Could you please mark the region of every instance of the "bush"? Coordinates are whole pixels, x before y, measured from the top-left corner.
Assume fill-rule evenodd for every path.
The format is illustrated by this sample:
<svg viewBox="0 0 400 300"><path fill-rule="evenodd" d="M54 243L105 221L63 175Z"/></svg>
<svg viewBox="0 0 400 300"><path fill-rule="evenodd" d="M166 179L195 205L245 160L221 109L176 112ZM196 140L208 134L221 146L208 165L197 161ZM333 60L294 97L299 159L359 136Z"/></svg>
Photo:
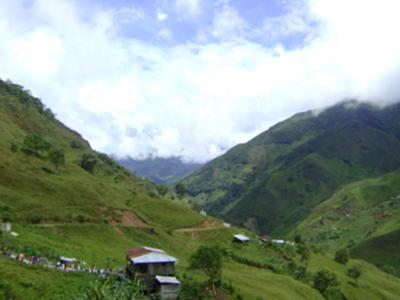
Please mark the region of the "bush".
<svg viewBox="0 0 400 300"><path fill-rule="evenodd" d="M347 249L339 249L335 254L335 261L341 264L342 264L346 265L349 260L349 253Z"/></svg>
<svg viewBox="0 0 400 300"><path fill-rule="evenodd" d="M19 148L18 148L17 144L13 143L11 143L10 148L10 150L14 153L18 152Z"/></svg>
<svg viewBox="0 0 400 300"><path fill-rule="evenodd" d="M357 265L353 265L355 266L351 266L347 271L347 275L353 279L355 280L355 284L357 285L359 277L362 275L362 271L361 266Z"/></svg>
<svg viewBox="0 0 400 300"><path fill-rule="evenodd" d="M95 168L98 162L96 156L90 153L85 153L82 157L79 163L80 167L87 171L88 172L93 174L95 170Z"/></svg>
<svg viewBox="0 0 400 300"><path fill-rule="evenodd" d="M24 149L25 153L32 154L36 156L41 156L42 152L48 151L51 147L51 145L49 142L39 135L35 133L30 133L25 136L23 143L25 148Z"/></svg>
<svg viewBox="0 0 400 300"><path fill-rule="evenodd" d="M77 221L80 223L84 223L86 221L86 217L84 215L80 214L77 216Z"/></svg>
<svg viewBox="0 0 400 300"><path fill-rule="evenodd" d="M60 149L54 149L49 152L49 158L50 162L54 164L56 171L60 165L61 166L65 165L65 157L64 150Z"/></svg>
<svg viewBox="0 0 400 300"><path fill-rule="evenodd" d="M321 270L316 273L313 278L313 287L319 291L326 299L342 299L342 297L339 286L340 286L338 279L336 274L328 270Z"/></svg>
<svg viewBox="0 0 400 300"><path fill-rule="evenodd" d="M303 240L300 234L297 234L294 239L294 240L296 244L300 244L303 243Z"/></svg>
<svg viewBox="0 0 400 300"><path fill-rule="evenodd" d="M16 299L16 297L13 291L11 286L8 282L3 279L0 279L0 300L11 300Z"/></svg>
<svg viewBox="0 0 400 300"><path fill-rule="evenodd" d="M178 297L177 299L179 300L194 299L202 300L207 298L207 294L205 293L203 288L203 284L184 274L182 278L181 279L181 285L179 291Z"/></svg>
<svg viewBox="0 0 400 300"><path fill-rule="evenodd" d="M70 142L70 147L74 149L83 149L84 147L81 143L75 140L74 140Z"/></svg>
<svg viewBox="0 0 400 300"><path fill-rule="evenodd" d="M42 221L42 217L40 216L34 215L36 216L31 216L30 218L30 222L33 224L38 224Z"/></svg>

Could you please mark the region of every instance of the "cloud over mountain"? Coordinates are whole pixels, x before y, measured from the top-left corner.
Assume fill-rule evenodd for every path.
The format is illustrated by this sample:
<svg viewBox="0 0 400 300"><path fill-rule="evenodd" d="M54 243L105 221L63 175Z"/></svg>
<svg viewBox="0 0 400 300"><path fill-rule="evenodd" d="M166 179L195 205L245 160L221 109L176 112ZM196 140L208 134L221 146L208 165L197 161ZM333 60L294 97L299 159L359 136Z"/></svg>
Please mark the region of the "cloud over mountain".
<svg viewBox="0 0 400 300"><path fill-rule="evenodd" d="M0 77L20 82L29 88L54 110L62 121L82 133L96 149L121 156L142 156L149 153L163 157L180 155L188 160L205 161L220 154L233 145L247 140L276 122L298 111L327 106L345 98L357 98L382 104L398 100L400 95L400 41L396 38L400 20L397 15L400 5L396 0L282 1L278 15L252 18L246 3L258 1L178 1L169 9L163 1L155 1L152 7L129 6L109 8L100 2L90 7L79 1L56 0L52 1L34 0L29 2L6 0L0 3ZM191 18L182 18L182 14L191 15ZM159 12L168 17L160 18Z"/></svg>

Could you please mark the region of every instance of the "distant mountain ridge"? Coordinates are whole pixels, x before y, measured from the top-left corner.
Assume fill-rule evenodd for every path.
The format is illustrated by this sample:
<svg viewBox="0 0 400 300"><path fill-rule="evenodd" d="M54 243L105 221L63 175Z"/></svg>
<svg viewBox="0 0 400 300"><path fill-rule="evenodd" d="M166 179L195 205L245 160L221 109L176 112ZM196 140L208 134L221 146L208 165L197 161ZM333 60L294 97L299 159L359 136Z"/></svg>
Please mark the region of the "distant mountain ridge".
<svg viewBox="0 0 400 300"><path fill-rule="evenodd" d="M400 105L396 104L382 109L354 101L348 101L329 108L317 115L310 111L297 114L287 120L276 125L245 144L238 145L222 156L212 161L183 181L194 202L210 212L236 223L266 233L285 234L294 228L300 221L306 217L315 206L332 196L334 192L349 183L366 178L383 175L400 167Z"/></svg>
<svg viewBox="0 0 400 300"><path fill-rule="evenodd" d="M180 180L188 176L195 171L201 168L202 164L196 163L186 163L181 160L181 158L177 157L162 158L158 157L154 157L141 160L130 158L123 159L117 160L121 165L133 172L137 175L147 178L155 183L171 184Z"/></svg>

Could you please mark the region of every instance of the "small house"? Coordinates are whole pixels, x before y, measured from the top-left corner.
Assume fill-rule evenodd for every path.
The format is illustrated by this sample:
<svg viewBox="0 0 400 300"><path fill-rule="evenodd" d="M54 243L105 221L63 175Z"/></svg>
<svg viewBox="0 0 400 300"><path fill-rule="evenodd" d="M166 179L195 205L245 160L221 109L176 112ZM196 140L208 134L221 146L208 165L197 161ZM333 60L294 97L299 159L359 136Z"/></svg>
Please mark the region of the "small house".
<svg viewBox="0 0 400 300"><path fill-rule="evenodd" d="M170 277L174 275L175 271L175 263L177 259L169 255L163 250L149 247L142 247L138 248L132 249L126 252L127 264L127 275L131 277L137 275L138 275L146 289L145 292L154 292L156 287L156 276L165 276Z"/></svg>
<svg viewBox="0 0 400 300"><path fill-rule="evenodd" d="M249 242L250 240L251 239L246 236L241 234L235 234L233 237L233 242L237 243L241 243L244 244Z"/></svg>
<svg viewBox="0 0 400 300"><path fill-rule="evenodd" d="M58 264L61 268L65 270L69 269L73 269L77 263L78 261L78 260L74 258L70 258L62 256L59 259Z"/></svg>
<svg viewBox="0 0 400 300"><path fill-rule="evenodd" d="M11 232L11 223L9 222L2 222L0 226L0 230L6 232Z"/></svg>
<svg viewBox="0 0 400 300"><path fill-rule="evenodd" d="M268 236L266 235L262 235L264 236L260 236L259 239L260 243L266 243L272 239Z"/></svg>
<svg viewBox="0 0 400 300"><path fill-rule="evenodd" d="M159 295L161 299L162 300L175 300L177 297L180 285L180 284L179 280L175 277L161 276L156 276L156 291Z"/></svg>

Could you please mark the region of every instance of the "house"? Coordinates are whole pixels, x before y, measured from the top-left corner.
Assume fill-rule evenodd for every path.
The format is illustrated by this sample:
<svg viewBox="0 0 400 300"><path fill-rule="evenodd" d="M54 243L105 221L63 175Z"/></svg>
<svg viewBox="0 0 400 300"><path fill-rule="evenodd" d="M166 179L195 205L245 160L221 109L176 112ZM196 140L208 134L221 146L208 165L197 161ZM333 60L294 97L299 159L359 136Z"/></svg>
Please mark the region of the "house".
<svg viewBox="0 0 400 300"><path fill-rule="evenodd" d="M264 236L260 236L259 239L260 243L266 243L272 239L268 236L266 235L262 235Z"/></svg>
<svg viewBox="0 0 400 300"><path fill-rule="evenodd" d="M179 289L180 283L175 277L161 276L157 276L155 277L156 281L156 291L160 296L161 300L175 300L177 297Z"/></svg>
<svg viewBox="0 0 400 300"><path fill-rule="evenodd" d="M233 237L233 242L238 243L248 243L250 239L246 236L241 234L235 234Z"/></svg>
<svg viewBox="0 0 400 300"><path fill-rule="evenodd" d="M2 222L0 225L0 230L6 232L11 232L11 223L9 222Z"/></svg>
<svg viewBox="0 0 400 300"><path fill-rule="evenodd" d="M156 276L160 276L164 277L173 278L175 271L175 263L177 259L169 255L164 251L160 249L148 247L141 247L132 249L126 252L127 266L127 275L130 277L137 275L141 280L145 288L144 292L151 293L156 291L157 281ZM169 288L165 286L165 290L169 290ZM171 297L166 299L172 299Z"/></svg>
<svg viewBox="0 0 400 300"><path fill-rule="evenodd" d="M74 258L70 258L62 256L61 256L58 261L58 263L57 265L61 267L61 268L65 270L69 270L74 268L78 261L78 260Z"/></svg>

